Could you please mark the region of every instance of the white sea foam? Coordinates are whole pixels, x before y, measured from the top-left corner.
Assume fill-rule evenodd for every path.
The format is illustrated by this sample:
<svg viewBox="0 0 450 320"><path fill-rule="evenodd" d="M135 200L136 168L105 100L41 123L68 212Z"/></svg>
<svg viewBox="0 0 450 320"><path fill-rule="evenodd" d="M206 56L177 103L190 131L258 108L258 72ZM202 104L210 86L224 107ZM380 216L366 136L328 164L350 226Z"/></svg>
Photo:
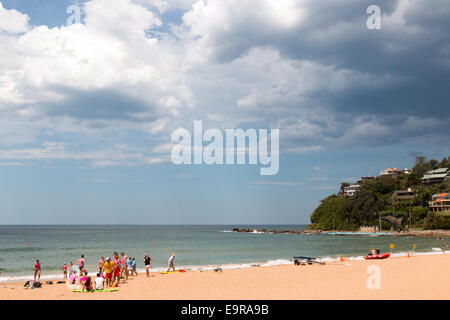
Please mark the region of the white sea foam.
<svg viewBox="0 0 450 320"><path fill-rule="evenodd" d="M259 231L255 229L256 230L254 230L250 233L255 234L263 234L266 232Z"/></svg>
<svg viewBox="0 0 450 320"><path fill-rule="evenodd" d="M289 259L275 259L262 262L254 262L244 263L226 264L194 265L177 266L177 269L183 269L189 271L210 271L219 268L224 270L249 268L256 267L267 267L281 265L288 265L293 262ZM0 283L11 282L16 282L33 280L33 275L13 275L9 276L0 276ZM52 280L62 280L63 276L59 273L57 274L46 274L41 276L41 281ZM331 257L329 256L318 257L318 259L324 262L336 262L340 261L340 256ZM437 249L432 251L424 252L416 252L413 254L417 256L428 255L437 255L444 254L441 252L437 252ZM344 256L344 259L348 261L353 261L364 260L364 256ZM405 257L409 254L412 255L412 252L396 252L391 254L391 257ZM168 271L166 267L157 267L151 269L150 272L157 273L164 271ZM145 269L137 269L138 274L145 274ZM88 274L91 276L95 276L96 272Z"/></svg>
<svg viewBox="0 0 450 320"><path fill-rule="evenodd" d="M284 265L291 264L292 262L291 260L285 259L278 259L274 260L270 260L262 264L261 263L261 267L274 266L280 265Z"/></svg>

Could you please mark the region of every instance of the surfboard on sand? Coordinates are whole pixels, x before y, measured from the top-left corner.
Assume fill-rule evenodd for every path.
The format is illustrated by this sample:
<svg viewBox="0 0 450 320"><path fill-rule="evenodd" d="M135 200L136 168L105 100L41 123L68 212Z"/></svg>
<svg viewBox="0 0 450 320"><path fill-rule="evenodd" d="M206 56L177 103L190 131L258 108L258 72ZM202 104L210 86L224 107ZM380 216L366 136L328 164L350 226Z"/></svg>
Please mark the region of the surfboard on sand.
<svg viewBox="0 0 450 320"><path fill-rule="evenodd" d="M166 272L168 271L163 271L159 273L161 274L165 274L180 273L184 272L186 271L182 269L180 270L172 271Z"/></svg>

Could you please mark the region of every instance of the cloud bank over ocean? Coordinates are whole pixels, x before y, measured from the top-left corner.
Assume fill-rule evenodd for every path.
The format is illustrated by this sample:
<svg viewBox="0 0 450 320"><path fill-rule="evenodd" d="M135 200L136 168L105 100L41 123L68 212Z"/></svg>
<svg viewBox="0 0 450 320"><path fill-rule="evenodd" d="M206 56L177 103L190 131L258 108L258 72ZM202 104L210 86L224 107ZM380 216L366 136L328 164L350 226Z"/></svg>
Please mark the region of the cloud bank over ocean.
<svg viewBox="0 0 450 320"><path fill-rule="evenodd" d="M380 2L382 30L368 30L366 25L368 1L233 1L94 0L81 3L82 19L80 24L52 26L34 25L28 13L7 7L7 0L0 6L0 135L0 161L39 161L43 159L81 161L93 166L152 164L168 161L167 152L154 152L169 142L171 132L178 127L190 127L194 120L202 120L208 126L221 128L248 127L280 128L281 152L304 154L326 150L331 146L343 147L406 143L414 141L448 144L449 130L443 130L450 118L449 99L450 37L448 33L450 5L447 1L435 1L431 7L428 1L384 1ZM61 18L69 16L61 11Z"/></svg>

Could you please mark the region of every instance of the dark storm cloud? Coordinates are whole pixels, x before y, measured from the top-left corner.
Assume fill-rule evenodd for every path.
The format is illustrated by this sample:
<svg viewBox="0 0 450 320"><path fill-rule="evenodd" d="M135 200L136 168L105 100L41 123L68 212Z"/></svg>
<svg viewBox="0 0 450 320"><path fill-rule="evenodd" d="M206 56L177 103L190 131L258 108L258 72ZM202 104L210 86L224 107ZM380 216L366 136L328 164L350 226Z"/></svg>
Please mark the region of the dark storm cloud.
<svg viewBox="0 0 450 320"><path fill-rule="evenodd" d="M216 34L215 40L217 59L225 63L244 55L254 46L268 46L278 49L281 55L290 59L307 60L341 69L346 69L381 78L388 76L393 79L398 79L396 84L391 83L373 88L368 87L354 88L337 94L321 95L321 102L338 111L345 110L359 112L428 114L432 112L440 112L446 116L450 116L450 108L445 108L450 98L450 14L450 1L419 2L405 9L403 30L399 30L396 25L386 23L398 7L399 1L377 1L382 13L382 30L369 30L366 25L367 16L366 9L374 1L311 1L307 6L307 18L298 27L287 32L269 30L262 25L248 23L244 26L233 26L230 31ZM445 59L449 64L444 64Z"/></svg>
<svg viewBox="0 0 450 320"><path fill-rule="evenodd" d="M449 137L450 130L444 128L450 123L450 2L442 0L432 1L341 1L326 0L306 2L304 10L305 16L297 27L285 31L272 28L249 13L249 19L236 19L237 23L223 29L215 29L206 39L212 42L216 59L219 63L226 64L247 54L255 47L265 47L276 49L282 58L301 61L308 61L361 75L370 80L352 84L339 90L320 89L289 101L278 101L276 106L259 104L260 114L264 114L263 108L272 111L278 108L280 117L293 117L309 121L309 125L323 134L312 137L301 134L303 140L316 139L315 143L327 141L346 143L394 144L413 138L433 135ZM367 6L376 4L381 8L381 30L368 30L366 21L369 16L366 12ZM304 110L311 109L321 106L321 112L333 115L332 120L321 123L305 114ZM352 126L358 130L359 138L352 139ZM366 115L367 121L366 129L363 123ZM295 144L296 137L290 140ZM323 78L324 83L330 80ZM304 130L302 125L299 130Z"/></svg>

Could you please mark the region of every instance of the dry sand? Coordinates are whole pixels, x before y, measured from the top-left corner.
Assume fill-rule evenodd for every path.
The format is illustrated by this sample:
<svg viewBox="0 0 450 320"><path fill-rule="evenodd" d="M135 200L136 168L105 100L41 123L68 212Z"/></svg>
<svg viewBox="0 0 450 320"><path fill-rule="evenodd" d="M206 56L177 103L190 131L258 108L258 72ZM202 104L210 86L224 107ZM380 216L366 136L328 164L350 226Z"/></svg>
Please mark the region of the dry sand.
<svg viewBox="0 0 450 320"><path fill-rule="evenodd" d="M168 274L153 273L149 278L141 274L120 285L118 292L73 293L63 284L45 285L41 288L31 290L23 287L23 283L0 283L0 299L134 299L271 299L450 299L450 254L423 256L392 258L384 260L331 262L323 265L255 267L244 269L225 270L221 273L210 271L205 272L189 271L184 273ZM372 275L367 273L367 268L372 265L378 266L381 273L381 289L367 289L367 279Z"/></svg>

